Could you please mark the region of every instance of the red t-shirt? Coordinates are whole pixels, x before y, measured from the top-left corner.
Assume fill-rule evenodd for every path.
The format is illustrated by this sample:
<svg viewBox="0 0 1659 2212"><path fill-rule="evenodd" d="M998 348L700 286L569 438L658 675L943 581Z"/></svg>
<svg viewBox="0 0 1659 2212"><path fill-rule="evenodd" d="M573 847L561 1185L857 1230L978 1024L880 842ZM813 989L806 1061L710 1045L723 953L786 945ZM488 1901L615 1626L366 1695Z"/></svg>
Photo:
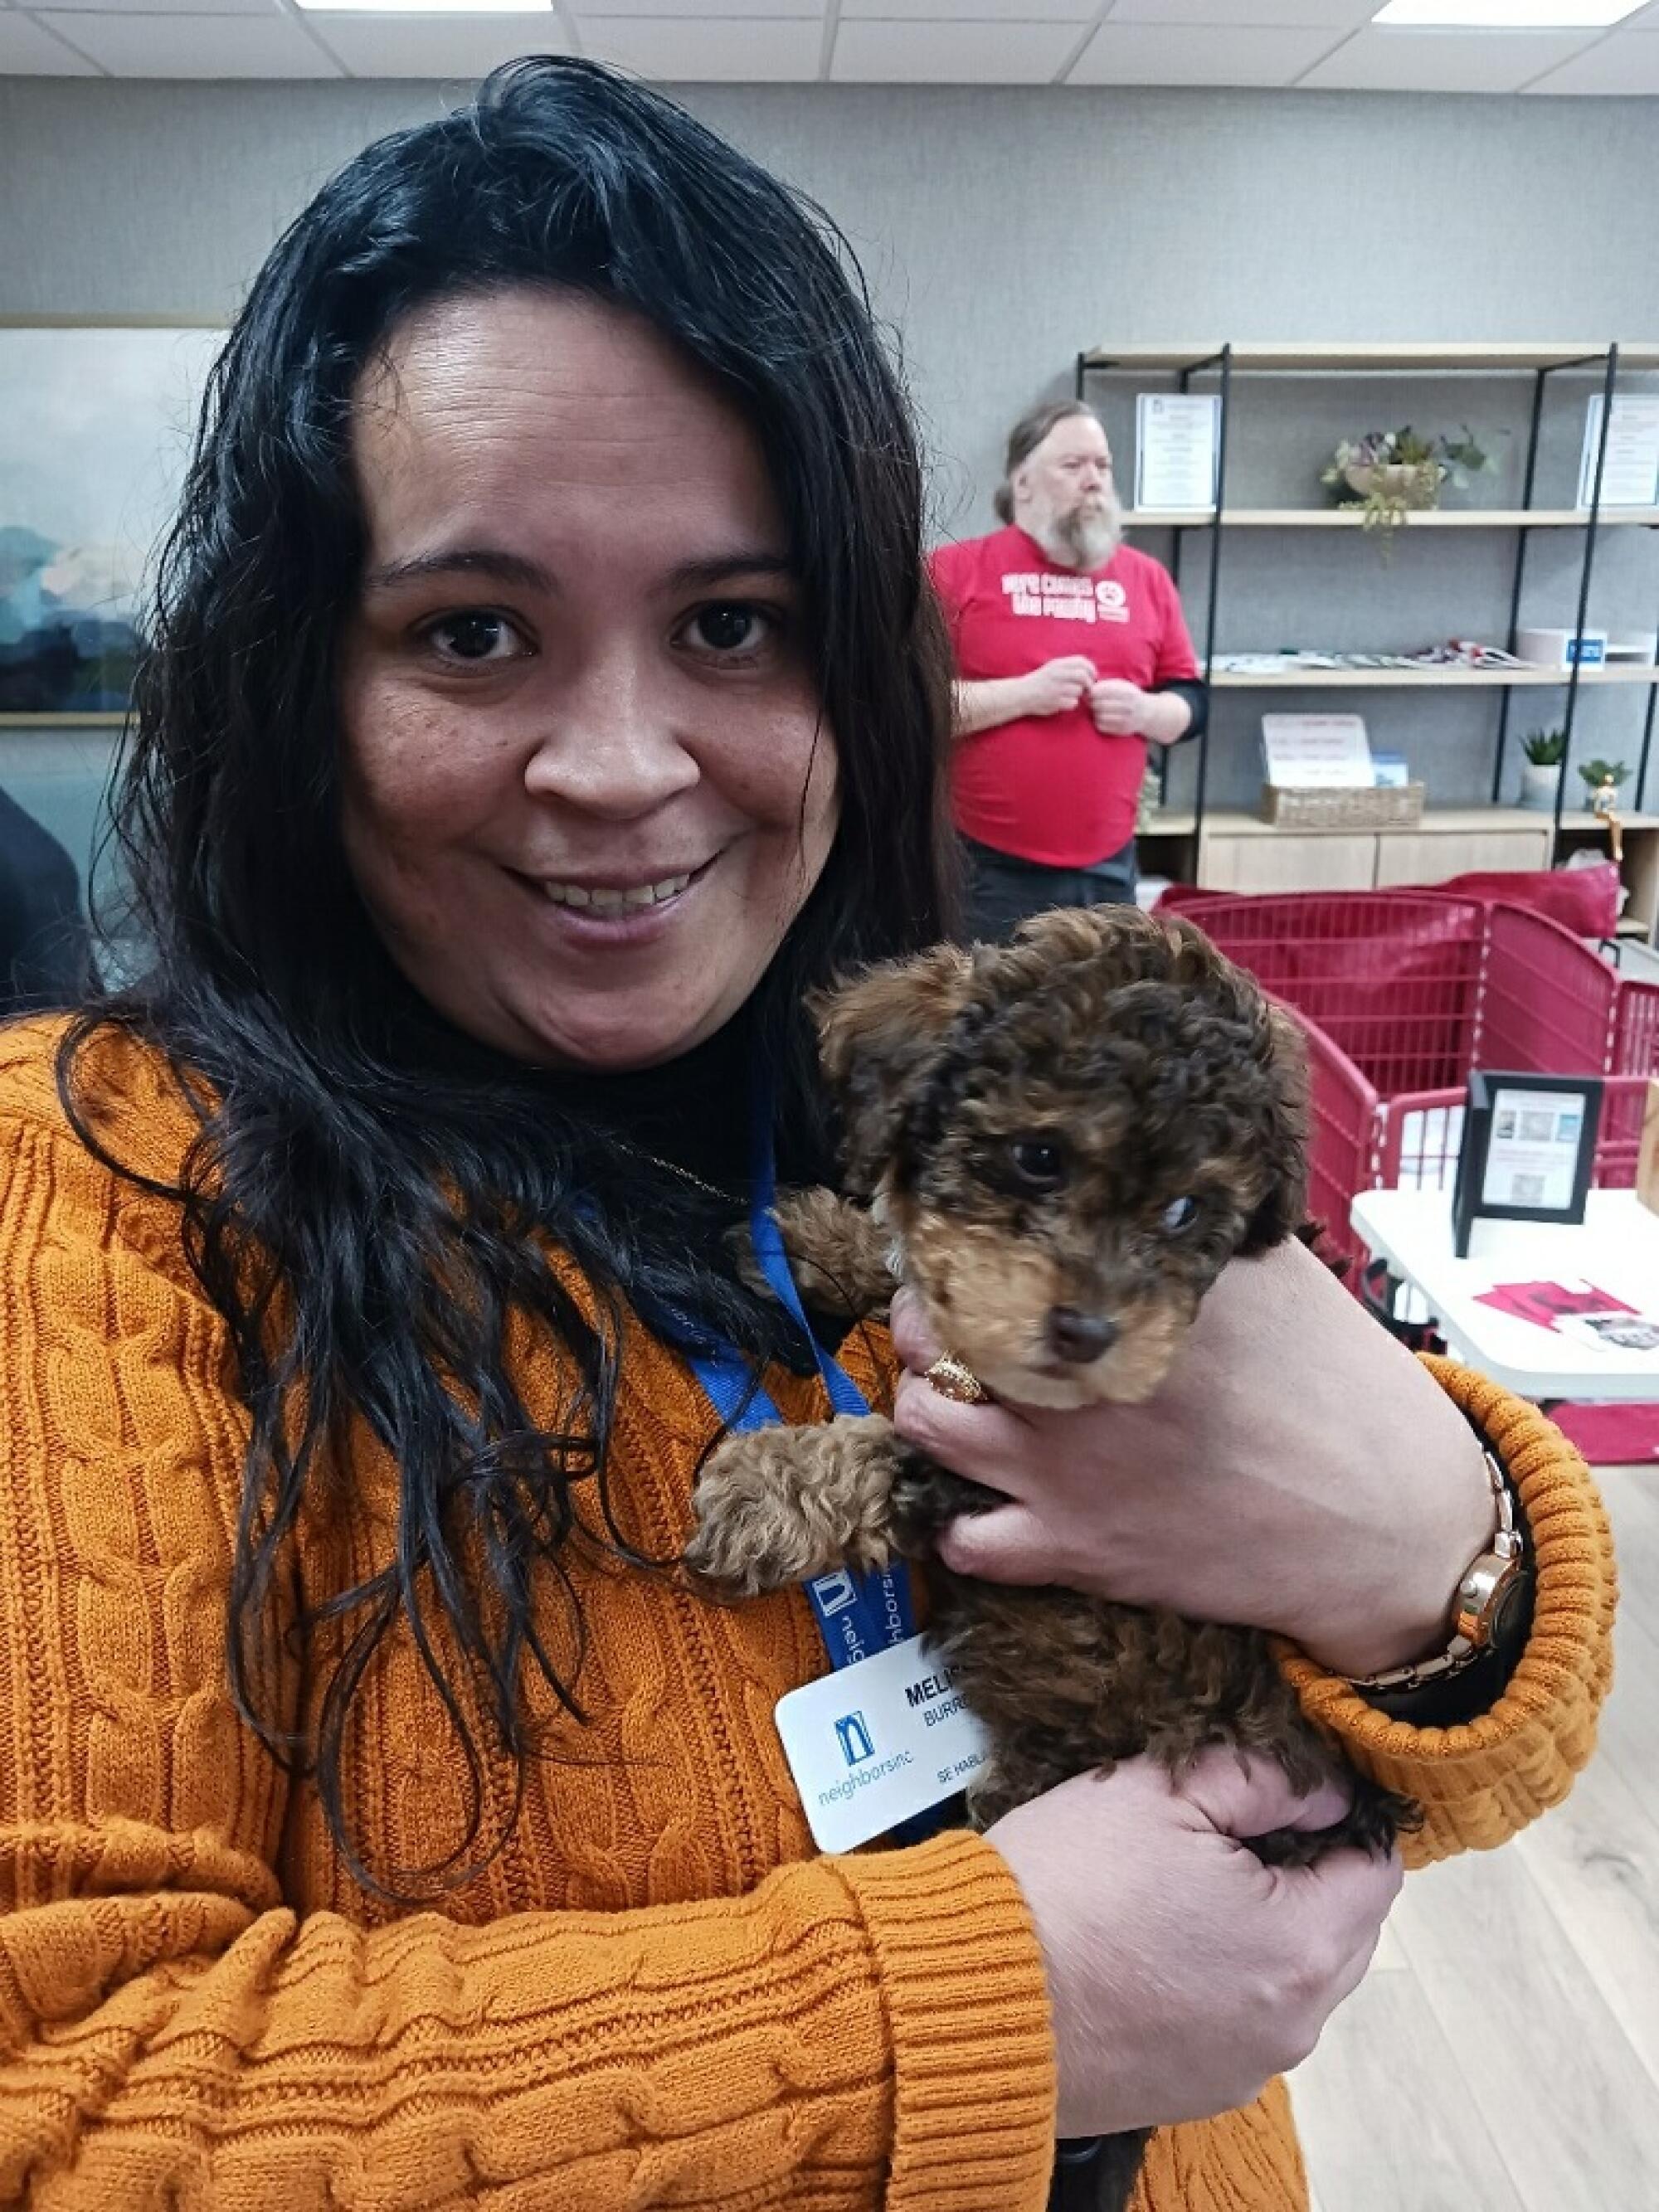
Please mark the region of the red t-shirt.
<svg viewBox="0 0 1659 2212"><path fill-rule="evenodd" d="M1093 661L1099 677L1127 680L1145 689L1198 677L1196 660L1173 580L1157 560L1124 546L1103 568L1088 574L1059 567L1018 526L1009 526L987 537L939 548L929 565L951 633L958 676L968 681L1026 675L1054 659L1081 654ZM1139 737L1103 736L1095 729L1086 700L1068 713L1011 722L958 741L953 763L953 807L958 829L983 844L1024 859L1067 869L1091 866L1121 849L1132 838L1146 760L1146 741Z"/></svg>

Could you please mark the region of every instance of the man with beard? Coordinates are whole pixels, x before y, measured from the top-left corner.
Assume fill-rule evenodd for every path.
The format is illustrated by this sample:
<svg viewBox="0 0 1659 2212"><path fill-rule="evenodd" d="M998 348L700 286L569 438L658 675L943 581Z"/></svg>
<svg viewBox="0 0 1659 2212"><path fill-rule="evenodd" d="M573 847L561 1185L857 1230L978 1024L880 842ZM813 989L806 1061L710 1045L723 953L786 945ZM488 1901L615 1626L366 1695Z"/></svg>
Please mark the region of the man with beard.
<svg viewBox="0 0 1659 2212"><path fill-rule="evenodd" d="M1058 905L1133 902L1136 878L1133 830L1150 743L1171 745L1200 728L1207 703L1173 580L1157 561L1121 544L1122 511L1115 489L1110 450L1100 419L1085 404L1064 401L1031 411L1012 431L995 507L1006 526L989 536L939 548L931 570L951 628L956 659L953 810L969 861L969 926L975 939L1000 941L1026 916Z"/></svg>

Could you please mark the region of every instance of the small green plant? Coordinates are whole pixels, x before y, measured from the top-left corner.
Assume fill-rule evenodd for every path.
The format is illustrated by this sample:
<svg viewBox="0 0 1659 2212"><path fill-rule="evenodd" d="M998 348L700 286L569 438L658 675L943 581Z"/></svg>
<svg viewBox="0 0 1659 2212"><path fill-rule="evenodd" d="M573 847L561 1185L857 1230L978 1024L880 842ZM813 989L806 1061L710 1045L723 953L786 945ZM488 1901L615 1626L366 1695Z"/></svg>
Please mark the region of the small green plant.
<svg viewBox="0 0 1659 2212"><path fill-rule="evenodd" d="M1622 762L1613 763L1599 758L1579 763L1578 772L1593 794L1609 781L1616 789L1628 781L1631 772L1628 764Z"/></svg>
<svg viewBox="0 0 1659 2212"><path fill-rule="evenodd" d="M1522 750L1527 760L1536 767L1558 767L1565 758L1566 745L1565 731L1559 727L1531 732L1522 739Z"/></svg>

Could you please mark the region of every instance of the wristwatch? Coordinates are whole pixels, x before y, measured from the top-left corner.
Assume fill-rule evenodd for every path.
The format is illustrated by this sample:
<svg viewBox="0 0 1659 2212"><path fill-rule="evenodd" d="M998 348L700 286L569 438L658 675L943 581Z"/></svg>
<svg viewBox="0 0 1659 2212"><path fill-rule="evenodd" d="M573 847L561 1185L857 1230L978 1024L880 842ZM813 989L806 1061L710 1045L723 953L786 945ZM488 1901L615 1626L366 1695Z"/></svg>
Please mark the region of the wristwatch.
<svg viewBox="0 0 1659 2212"><path fill-rule="evenodd" d="M1507 1475L1490 1449L1483 1445L1483 1458L1496 1503L1497 1527L1492 1544L1470 1564L1459 1583L1454 1601L1453 1636L1445 1651L1438 1656L1371 1674L1348 1678L1357 1689L1377 1692L1408 1692L1452 1679L1486 1655L1503 1637L1509 1618L1523 1594L1525 1540L1517 1524L1514 1501Z"/></svg>

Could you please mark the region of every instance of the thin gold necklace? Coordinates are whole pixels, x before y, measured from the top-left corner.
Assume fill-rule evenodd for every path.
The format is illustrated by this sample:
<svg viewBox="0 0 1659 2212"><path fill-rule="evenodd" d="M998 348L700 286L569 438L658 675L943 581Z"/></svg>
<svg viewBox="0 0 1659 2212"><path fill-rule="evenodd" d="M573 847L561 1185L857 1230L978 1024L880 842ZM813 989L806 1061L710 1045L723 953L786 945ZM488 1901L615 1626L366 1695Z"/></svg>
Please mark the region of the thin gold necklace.
<svg viewBox="0 0 1659 2212"><path fill-rule="evenodd" d="M738 1205L744 1202L739 1194L717 1187L680 1165L653 1153L631 1139L623 1139L626 1148L635 1157L692 1186L702 1193L727 1205Z"/></svg>

